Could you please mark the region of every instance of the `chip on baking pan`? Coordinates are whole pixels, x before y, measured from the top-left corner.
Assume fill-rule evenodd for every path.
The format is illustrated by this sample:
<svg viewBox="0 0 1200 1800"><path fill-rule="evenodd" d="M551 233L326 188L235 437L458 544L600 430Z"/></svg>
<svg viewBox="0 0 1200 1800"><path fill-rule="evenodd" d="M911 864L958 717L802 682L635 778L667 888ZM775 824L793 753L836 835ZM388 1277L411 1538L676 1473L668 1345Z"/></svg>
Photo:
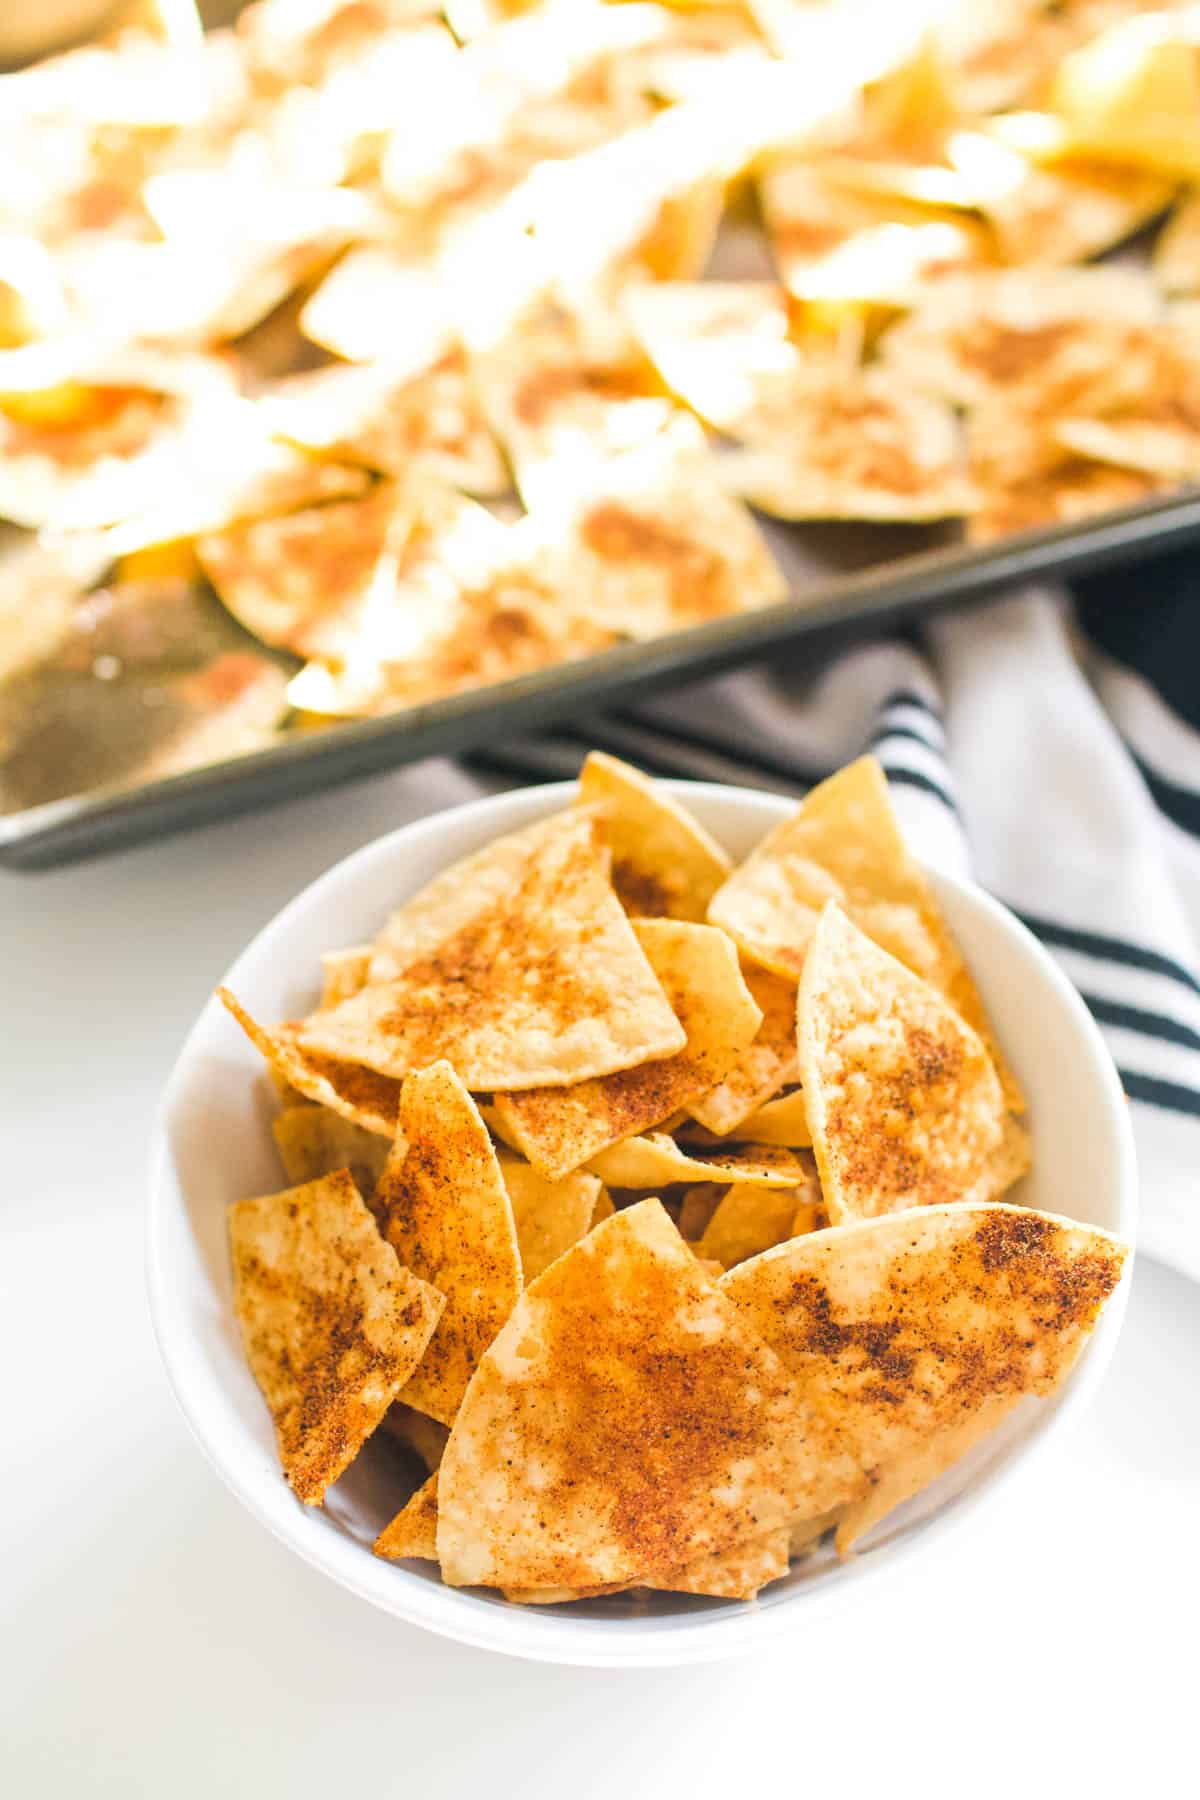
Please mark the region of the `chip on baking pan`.
<svg viewBox="0 0 1200 1800"><path fill-rule="evenodd" d="M342 1170L313 1183L280 1193L235 1203L228 1212L236 1307L248 1361L274 1418L280 1457L290 1484L305 1504L317 1504L358 1452L421 1359L442 1310L442 1295L397 1262L396 1254L384 1241L349 1175Z"/></svg>
<svg viewBox="0 0 1200 1800"><path fill-rule="evenodd" d="M646 284L630 288L623 303L632 331L667 385L710 426L736 434L740 422L771 403L781 384L789 384L801 363L801 351L792 337L787 293L773 282L707 281Z"/></svg>
<svg viewBox="0 0 1200 1800"><path fill-rule="evenodd" d="M1128 1246L1101 1230L1033 1211L995 1204L929 1208L800 1236L732 1270L718 1284L751 1326L777 1353L811 1404L812 1454L820 1457L820 1438L859 1469L858 1501L866 1501L877 1480L940 1441L952 1461L964 1422L984 1409L993 1419L1005 1398L1052 1392L1069 1371L1121 1276ZM925 1462L928 1478L940 1470L935 1457Z"/></svg>
<svg viewBox="0 0 1200 1800"><path fill-rule="evenodd" d="M517 1156L500 1153L500 1168L512 1208L524 1281L527 1285L592 1227L602 1185L597 1177L578 1171L551 1180Z"/></svg>
<svg viewBox="0 0 1200 1800"><path fill-rule="evenodd" d="M308 1051L299 1040L303 1027L294 1021L272 1028L262 1027L249 1015L230 991L219 987L217 995L265 1059L275 1077L302 1096L383 1137L395 1136L401 1083L361 1064Z"/></svg>
<svg viewBox="0 0 1200 1800"><path fill-rule="evenodd" d="M834 1224L923 1205L982 1199L990 1196L989 1168L1002 1142L1006 1107L999 1077L982 1041L939 991L879 947L831 900L821 913L808 952L798 994L798 1046L805 1101L825 1206Z"/></svg>
<svg viewBox="0 0 1200 1800"><path fill-rule="evenodd" d="M825 901L835 898L861 930L940 991L985 1040L999 1067L1003 1067L981 1000L943 918L931 885L904 843L880 766L873 757L862 757L813 789L793 816L770 832L713 898L709 919L730 933L743 952L779 974L797 979L803 969L810 939ZM1013 1077L1003 1074L1010 1105L1019 1111L1020 1097Z"/></svg>
<svg viewBox="0 0 1200 1800"><path fill-rule="evenodd" d="M511 1201L487 1128L453 1068L442 1062L408 1076L401 1091L397 1142L376 1186L374 1202L382 1233L404 1265L440 1290L446 1304L424 1356L403 1389L404 1402L450 1425L478 1360L512 1310L523 1283Z"/></svg>
<svg viewBox="0 0 1200 1800"><path fill-rule="evenodd" d="M555 1086L495 1096L494 1106L500 1125L533 1164L547 1176L558 1177L586 1163L606 1149L662 1123L720 1078L746 1049L762 1019L741 974L732 941L713 927L672 919L635 920L634 932L686 1037L685 1047L674 1055L565 1088Z"/></svg>
<svg viewBox="0 0 1200 1800"><path fill-rule="evenodd" d="M358 1062L395 1077L445 1056L472 1091L491 1092L534 1086L565 1086L683 1050L687 1040L608 881L607 853L598 846L596 819L577 810L555 816L499 841L440 877L390 919L379 940L369 985L339 1007L311 1015L302 1032L302 1048Z"/></svg>
<svg viewBox="0 0 1200 1800"><path fill-rule="evenodd" d="M612 882L630 916L670 918L702 922L713 894L731 871L732 863L726 852L681 804L641 771L603 751L592 751L586 758L579 776L579 804L595 808L602 840L612 851Z"/></svg>
<svg viewBox="0 0 1200 1800"><path fill-rule="evenodd" d="M830 1492L812 1508L836 1502L847 1479L837 1469L810 1470L796 1423L803 1410L774 1360L701 1272L661 1206L653 1199L627 1209L584 1237L525 1292L507 1325L482 1360L451 1434L439 1473L438 1551L445 1579L455 1586L482 1583L512 1588L588 1587L656 1574L722 1551L745 1537L748 1523L763 1534L788 1521L804 1491Z"/></svg>

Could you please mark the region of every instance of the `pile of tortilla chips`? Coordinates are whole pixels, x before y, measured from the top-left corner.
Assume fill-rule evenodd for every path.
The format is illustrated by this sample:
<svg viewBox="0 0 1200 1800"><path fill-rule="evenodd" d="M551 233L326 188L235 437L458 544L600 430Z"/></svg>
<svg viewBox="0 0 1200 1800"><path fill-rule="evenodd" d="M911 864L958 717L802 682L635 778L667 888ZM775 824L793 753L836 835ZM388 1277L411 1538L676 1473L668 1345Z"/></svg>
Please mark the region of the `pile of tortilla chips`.
<svg viewBox="0 0 1200 1800"><path fill-rule="evenodd" d="M1013 1204L1032 1158L1022 1095L928 881L903 844L879 765L863 758L823 783L737 867L683 806L635 769L593 752L573 804L479 850L400 903L371 942L329 953L315 1010L303 1019L259 1026L229 993L221 996L263 1055L283 1104L273 1126L287 1189L230 1208L235 1304L249 1362L273 1416L283 1471L301 1501L317 1504L381 1425L378 1478L393 1481L394 1514L374 1543L380 1557L435 1562L450 1585L492 1587L519 1604L569 1602L632 1588L748 1600L832 1532L839 1554L964 1454L1026 1396L1047 1395L1066 1376L1120 1276L1127 1248L1105 1232Z"/></svg>
<svg viewBox="0 0 1200 1800"><path fill-rule="evenodd" d="M870 0L540 0L257 0L231 29L202 34L184 1L136 9L108 40L0 79L0 518L34 531L87 536L108 585L175 579L257 639L273 680L267 729L296 730L403 709L785 599L786 583L755 517L948 525L977 541L1134 502L1200 474L1200 40L1188 9L1149 10L1137 0L926 0L901 7ZM90 597L80 583L37 631L0 622L0 677L53 653ZM774 279L705 280L726 216L774 261ZM1155 250L1130 269L1092 265L1165 219Z"/></svg>

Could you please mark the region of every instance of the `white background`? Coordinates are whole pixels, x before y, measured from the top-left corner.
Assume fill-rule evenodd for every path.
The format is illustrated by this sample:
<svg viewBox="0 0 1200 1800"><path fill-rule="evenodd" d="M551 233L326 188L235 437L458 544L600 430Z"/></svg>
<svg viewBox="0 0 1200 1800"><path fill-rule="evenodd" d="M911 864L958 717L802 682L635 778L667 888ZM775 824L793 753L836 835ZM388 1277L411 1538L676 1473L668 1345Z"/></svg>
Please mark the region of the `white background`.
<svg viewBox="0 0 1200 1800"><path fill-rule="evenodd" d="M0 878L0 1461L0 1791L9 1796L243 1796L566 1796L697 1796L1052 1795L1195 1793L1200 1625L1200 1290L1143 1261L1113 1368L1091 1413L1012 1487L1005 1515L965 1529L833 1618L743 1661L685 1671L588 1672L523 1664L458 1648L376 1614L278 1547L228 1496L190 1439L159 1368L143 1295L142 1242L146 1152L157 1095L191 1018L237 951L296 889L351 848L459 793L453 772L429 765L68 870Z"/></svg>

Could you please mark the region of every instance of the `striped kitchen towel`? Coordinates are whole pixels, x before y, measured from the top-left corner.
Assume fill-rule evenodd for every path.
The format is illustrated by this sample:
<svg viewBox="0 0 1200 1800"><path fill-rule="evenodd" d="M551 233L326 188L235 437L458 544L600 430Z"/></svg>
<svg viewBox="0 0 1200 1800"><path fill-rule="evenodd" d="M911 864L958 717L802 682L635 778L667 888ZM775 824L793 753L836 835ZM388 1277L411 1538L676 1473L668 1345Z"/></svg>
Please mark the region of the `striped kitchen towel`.
<svg viewBox="0 0 1200 1800"><path fill-rule="evenodd" d="M970 873L1017 912L1075 982L1107 1039L1132 1106L1142 1179L1142 1244L1147 1251L1200 1281L1200 561L1175 556L1081 584L1074 598L1043 590L935 621L919 632L863 644L815 662L810 649L775 651L767 662L472 755L470 773L490 786L571 776L592 744L623 755L653 773L735 782L798 794L868 747L887 770L906 833L923 858L954 873Z"/></svg>

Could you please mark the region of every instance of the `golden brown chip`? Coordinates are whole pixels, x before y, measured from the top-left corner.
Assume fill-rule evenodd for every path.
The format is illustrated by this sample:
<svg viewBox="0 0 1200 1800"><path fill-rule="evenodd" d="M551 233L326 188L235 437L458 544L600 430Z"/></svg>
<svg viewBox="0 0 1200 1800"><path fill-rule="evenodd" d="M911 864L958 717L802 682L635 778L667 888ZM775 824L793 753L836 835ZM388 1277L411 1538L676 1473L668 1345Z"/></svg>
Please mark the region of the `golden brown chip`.
<svg viewBox="0 0 1200 1800"><path fill-rule="evenodd" d="M760 1186L789 1188L806 1179L811 1166L790 1150L775 1147L733 1146L724 1151L686 1151L663 1133L650 1133L622 1141L593 1158L589 1168L611 1187L631 1189L658 1188L681 1182L712 1180L723 1183L741 1182Z"/></svg>
<svg viewBox="0 0 1200 1800"><path fill-rule="evenodd" d="M381 1428L388 1436L418 1457L430 1474L439 1466L449 1434L445 1425L418 1411L401 1400L392 1403L381 1424Z"/></svg>
<svg viewBox="0 0 1200 1800"><path fill-rule="evenodd" d="M390 919L377 944L369 986L336 1009L311 1016L302 1034L303 1049L357 1061L396 1077L445 1057L471 1089L488 1092L547 1085L564 1086L682 1050L687 1041L611 888L594 818L580 810L545 819L493 844L439 877Z"/></svg>
<svg viewBox="0 0 1200 1800"><path fill-rule="evenodd" d="M992 1191L988 1172L1002 1141L1006 1108L999 1079L983 1042L939 992L874 943L831 901L821 914L806 961L798 996L798 1041L805 1100L825 1205L834 1224L917 1206L983 1199Z"/></svg>
<svg viewBox="0 0 1200 1800"><path fill-rule="evenodd" d="M1016 1390L982 1398L977 1408L960 1420L950 1422L921 1443L912 1445L897 1462L892 1462L878 1472L868 1494L840 1511L835 1542L839 1556L844 1558L874 1525L941 1475L1000 1424L1022 1397Z"/></svg>
<svg viewBox="0 0 1200 1800"><path fill-rule="evenodd" d="M752 1540L702 1558L684 1567L643 1581L647 1588L671 1592L697 1594L730 1599L749 1600L765 1585L787 1574L789 1563L789 1528L785 1525Z"/></svg>
<svg viewBox="0 0 1200 1800"><path fill-rule="evenodd" d="M298 1040L302 1027L292 1022L270 1030L257 1024L228 990L220 987L216 993L268 1063L274 1077L299 1094L369 1130L389 1138L396 1133L401 1082L356 1063L307 1051Z"/></svg>
<svg viewBox="0 0 1200 1800"><path fill-rule="evenodd" d="M706 1227L697 1247L699 1256L714 1260L727 1269L784 1241L793 1234L793 1225L798 1209L816 1204L816 1185L813 1181L808 1190L768 1188L735 1183L727 1189Z"/></svg>
<svg viewBox="0 0 1200 1800"><path fill-rule="evenodd" d="M1123 163L1180 178L1200 176L1200 72L1196 65L1194 34L1173 32L1170 12L1148 17L1121 19L1061 60L1049 94L1049 105L1063 122L1073 147Z"/></svg>
<svg viewBox="0 0 1200 1800"><path fill-rule="evenodd" d="M384 1241L349 1175L342 1170L318 1181L277 1194L238 1202L228 1211L236 1310L250 1367L271 1411L284 1472L300 1500L317 1505L373 1431L423 1355L442 1310L443 1296L399 1263L394 1252Z"/></svg>
<svg viewBox="0 0 1200 1800"><path fill-rule="evenodd" d="M793 1148L808 1148L811 1144L811 1135L808 1124L802 1088L798 1088L784 1096L768 1102L742 1122L738 1128L740 1137L745 1141L760 1144L770 1144Z"/></svg>
<svg viewBox="0 0 1200 1800"><path fill-rule="evenodd" d="M375 1203L384 1236L403 1264L445 1295L445 1307L425 1354L402 1391L406 1403L450 1425L478 1360L510 1314L522 1288L520 1255L508 1192L489 1135L470 1096L450 1065L442 1061L407 1078L401 1091L399 1117L400 1136L376 1187Z"/></svg>
<svg viewBox="0 0 1200 1800"><path fill-rule="evenodd" d="M1023 473L988 490L984 503L968 524L968 542L986 544L1015 533L1064 524L1076 524L1096 516L1147 501L1171 482L1124 463L1146 454L1148 447L1137 431L1092 422L1086 441L1097 451L1103 449L1112 460L1098 461L1064 449L1051 467ZM1157 458L1162 444L1156 441L1149 453Z"/></svg>
<svg viewBox="0 0 1200 1800"><path fill-rule="evenodd" d="M272 1129L287 1179L294 1185L308 1183L341 1169L348 1171L358 1190L369 1203L376 1183L386 1161L389 1147L387 1140L323 1106L305 1104L286 1108L272 1122Z"/></svg>
<svg viewBox="0 0 1200 1800"><path fill-rule="evenodd" d="M377 1538L373 1548L375 1554L390 1560L410 1558L437 1562L438 1473L435 1469L402 1509Z"/></svg>
<svg viewBox="0 0 1200 1800"><path fill-rule="evenodd" d="M676 1018L686 1034L685 1048L673 1056L572 1086L537 1089L495 1096L494 1108L501 1127L538 1169L553 1179L583 1165L609 1147L661 1123L722 1075L748 1046L762 1018L741 975L731 940L713 927L670 919L642 919L634 922L635 934Z"/></svg>
<svg viewBox="0 0 1200 1800"><path fill-rule="evenodd" d="M548 1266L591 1228L602 1190L598 1178L580 1172L570 1173L559 1179L549 1179L527 1163L509 1155L502 1155L499 1163L512 1208L525 1285L529 1284Z"/></svg>
<svg viewBox="0 0 1200 1800"><path fill-rule="evenodd" d="M601 837L613 853L612 879L619 898L631 916L670 918L703 922L709 900L731 870L730 858L686 809L643 772L603 752L590 751L579 777L579 804L596 808Z"/></svg>
<svg viewBox="0 0 1200 1800"><path fill-rule="evenodd" d="M678 1227L683 1238L694 1246L698 1245L709 1222L727 1191L727 1186L716 1182L703 1182L688 1187L684 1192L679 1204Z"/></svg>
<svg viewBox="0 0 1200 1800"><path fill-rule="evenodd" d="M1128 1248L1106 1232L1036 1212L992 1204L930 1208L798 1237L732 1270L718 1284L794 1375L811 1408L809 1452L847 1458L859 1471L857 1499L867 1501L877 1480L982 1413L992 1417L1012 1397L1050 1394L1067 1375L1120 1276ZM930 1479L936 1471L936 1458L924 1467Z"/></svg>
<svg viewBox="0 0 1200 1800"><path fill-rule="evenodd" d="M339 951L327 952L322 955L323 984L319 1005L323 1008L333 1007L360 990L366 984L372 950L370 945L352 947Z"/></svg>
<svg viewBox="0 0 1200 1800"><path fill-rule="evenodd" d="M829 1470L810 1468L796 1429L797 1402L768 1351L738 1325L656 1201L646 1201L618 1214L582 1239L528 1289L504 1330L482 1360L454 1427L440 1471L438 1549L445 1579L455 1585L482 1583L516 1589L579 1588L646 1577L722 1551L754 1531L765 1534L791 1517L805 1492L837 1486ZM812 1511L841 1497L815 1500Z"/></svg>
<svg viewBox="0 0 1200 1800"><path fill-rule="evenodd" d="M615 1209L611 1196L607 1188L602 1185L594 1206L590 1228L594 1228L608 1218L613 1216Z"/></svg>
<svg viewBox="0 0 1200 1800"><path fill-rule="evenodd" d="M873 757L860 758L811 791L794 816L771 831L713 898L709 919L729 933L745 954L781 975L799 977L817 918L828 899L836 899L859 928L940 991L985 1040L999 1068L1004 1068L979 996L946 925L929 882L908 851L893 812L883 771ZM1020 1097L1013 1077L1003 1072L1008 1103L1019 1110Z"/></svg>
<svg viewBox="0 0 1200 1800"><path fill-rule="evenodd" d="M749 1049L728 1076L688 1108L693 1120L716 1136L729 1136L786 1084L796 1078L795 980L750 963L744 969L745 980L763 1015L763 1021Z"/></svg>
<svg viewBox="0 0 1200 1800"><path fill-rule="evenodd" d="M705 421L717 429L737 435L744 422L770 408L783 388L786 395L802 364L802 353L792 338L788 304L784 289L774 282L706 281L646 284L632 288L625 297L625 310L636 337L668 386Z"/></svg>

